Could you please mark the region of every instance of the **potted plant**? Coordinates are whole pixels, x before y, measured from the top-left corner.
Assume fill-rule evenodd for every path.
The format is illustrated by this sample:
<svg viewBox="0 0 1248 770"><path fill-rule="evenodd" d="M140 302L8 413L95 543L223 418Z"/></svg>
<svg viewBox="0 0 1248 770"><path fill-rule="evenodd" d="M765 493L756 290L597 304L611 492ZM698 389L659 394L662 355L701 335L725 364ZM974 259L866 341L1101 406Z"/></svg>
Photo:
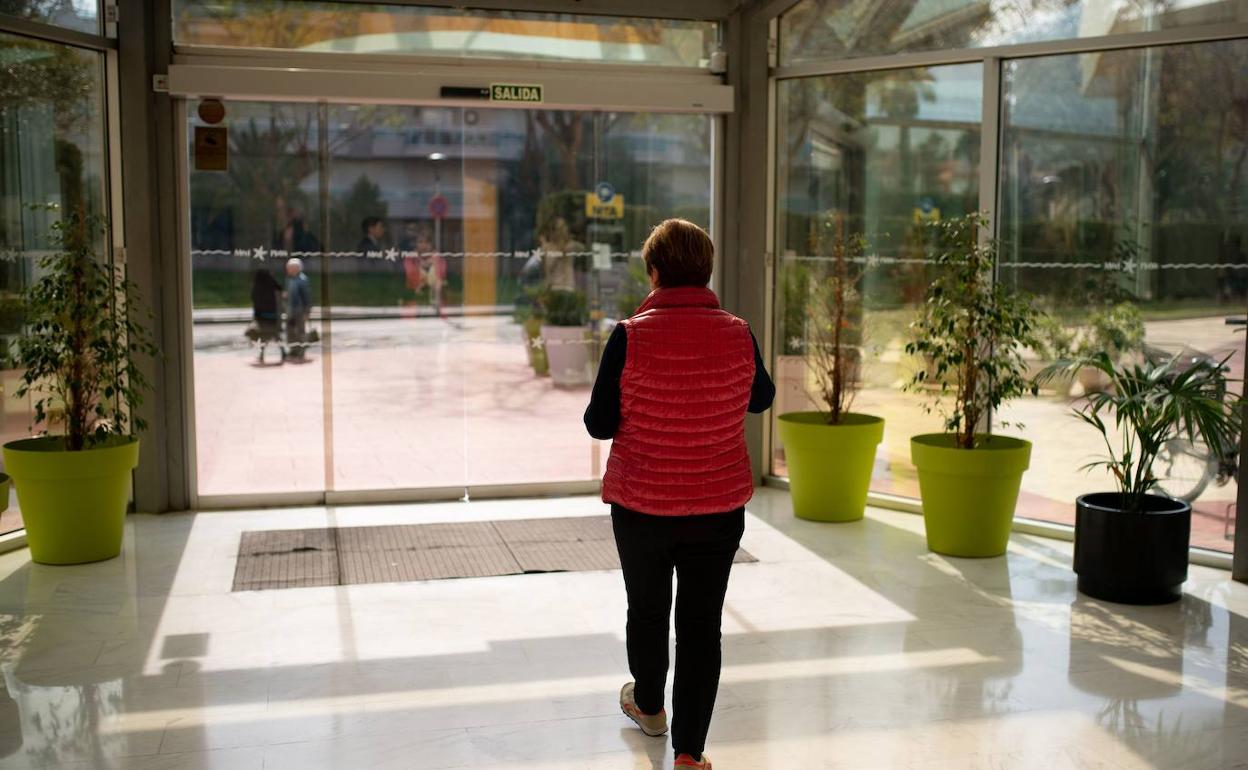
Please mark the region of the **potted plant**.
<svg viewBox="0 0 1248 770"><path fill-rule="evenodd" d="M915 436L911 440L911 456L918 473L928 544L933 551L953 556L986 557L1001 555L1006 549L1022 477L1030 462L1031 443L1022 439L990 434L987 429L991 413L1011 398L1039 392L1035 382L1028 378L1023 349L1040 345L1034 337L1039 315L1026 300L993 280L997 243L980 235L987 225L982 215L974 214L932 225L937 277L930 284L905 352L925 358L931 367L918 370L906 387L935 393L927 409L943 415L945 432Z"/></svg>
<svg viewBox="0 0 1248 770"><path fill-rule="evenodd" d="M543 316L541 307L538 301L538 292L526 288L525 294L529 300L527 304L517 303L515 313L515 319L520 328L522 341L525 347L527 360L537 376L542 377L549 375L549 365L541 331Z"/></svg>
<svg viewBox="0 0 1248 770"><path fill-rule="evenodd" d="M1143 348L1145 329L1141 313L1133 302L1125 301L1094 310L1089 315L1079 341L1074 350L1074 356L1087 359L1099 352L1104 352L1116 363ZM1110 380L1096 367L1084 367L1077 372L1077 379L1085 394L1109 388Z"/></svg>
<svg viewBox="0 0 1248 770"><path fill-rule="evenodd" d="M17 397L32 396L36 425L44 428L41 436L9 442L2 447L6 469L13 478L33 561L46 564L77 564L116 557L121 549L125 513L129 502L133 469L137 466L139 443L137 436L146 426L136 413L149 384L134 362L137 357L158 354L149 329L135 320L139 300L136 287L123 277L121 268L102 263L95 249L107 230L101 218L74 213L52 227L57 252L40 262L44 275L26 290L26 333L18 348L18 364L25 369ZM54 417L64 430L60 436L46 433Z"/></svg>
<svg viewBox="0 0 1248 770"><path fill-rule="evenodd" d="M883 437L884 419L850 410L861 381L861 323L860 264L867 245L862 235L846 235L843 216L836 214L823 223L818 243L827 245L831 253L830 272L824 279L811 281L811 302L806 306L809 336L805 346L805 361L813 376L817 397L824 409L784 413L778 417L778 431L784 447L794 513L800 518L821 521L851 522L863 518L877 449Z"/></svg>
<svg viewBox="0 0 1248 770"><path fill-rule="evenodd" d="M1085 368L1093 368L1109 379L1110 388L1087 394L1074 413L1101 434L1107 455L1085 467L1107 469L1116 481L1117 491L1087 494L1077 498L1074 564L1079 591L1095 598L1130 604L1159 604L1178 600L1187 574L1191 511L1190 503L1155 493L1158 480L1152 469L1159 454L1171 443L1184 441L1203 445L1215 452L1237 448L1241 421L1240 399L1229 391L1226 360L1182 359L1178 356L1159 361L1120 362L1103 351L1080 359L1054 364L1043 376L1072 375Z"/></svg>
<svg viewBox="0 0 1248 770"><path fill-rule="evenodd" d="M589 318L586 298L583 292L563 289L548 289L542 293L540 302L544 319L541 331L552 380L555 385L561 387L574 387L591 383L593 374L591 370L591 348L587 325Z"/></svg>
<svg viewBox="0 0 1248 770"><path fill-rule="evenodd" d="M626 267L626 272L621 281L622 286L616 298L616 311L618 319L627 319L634 315L638 309L648 296L651 290L648 274L643 259L636 257L630 257Z"/></svg>

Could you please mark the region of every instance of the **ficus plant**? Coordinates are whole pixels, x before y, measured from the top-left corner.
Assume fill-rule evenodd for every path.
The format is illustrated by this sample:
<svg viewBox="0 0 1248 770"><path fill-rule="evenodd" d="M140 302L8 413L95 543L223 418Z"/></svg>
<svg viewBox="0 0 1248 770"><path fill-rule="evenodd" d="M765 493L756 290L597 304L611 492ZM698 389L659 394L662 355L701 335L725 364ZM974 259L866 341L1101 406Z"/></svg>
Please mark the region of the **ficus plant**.
<svg viewBox="0 0 1248 770"><path fill-rule="evenodd" d="M24 292L26 331L18 346L18 365L25 370L16 396L33 398L35 427L46 435L53 421L63 421L63 449L71 451L90 449L113 437L137 434L147 427L137 412L150 385L135 360L159 355L149 327L135 319L141 304L137 287L125 277L122 267L104 263L97 252L97 244L103 242L108 227L102 217L78 212L67 213L51 227L55 252L40 261L42 276Z"/></svg>
<svg viewBox="0 0 1248 770"><path fill-rule="evenodd" d="M1221 361L1185 360L1180 356L1141 362L1124 362L1104 350L1083 357L1056 362L1040 373L1041 382L1065 375L1070 376L1085 368L1097 369L1109 379L1110 387L1088 394L1074 409L1074 415L1100 432L1107 453L1100 459L1083 466L1087 469L1104 468L1112 474L1122 497L1124 510L1142 512L1145 498L1159 483L1152 469L1158 457L1171 442L1180 441L1203 444L1219 454L1237 449L1241 425L1241 400L1229 387L1227 358Z"/></svg>
<svg viewBox="0 0 1248 770"><path fill-rule="evenodd" d="M935 263L936 278L930 283L917 319L911 325L912 338L905 349L908 354L924 359L928 365L916 372L906 389L934 393L934 399L925 407L942 415L945 430L955 435L957 448L974 449L984 436L989 415L1010 399L1038 393L1038 385L1028 375L1023 349L1037 346L1041 315L1026 298L994 280L998 243L986 237L987 219L979 213L929 224L928 259Z"/></svg>
<svg viewBox="0 0 1248 770"><path fill-rule="evenodd" d="M805 360L814 378L815 394L826 407L823 411L828 424L840 425L844 414L849 411L860 387L862 323L862 308L860 286L862 274L861 264L868 245L863 235L847 233L844 215L836 211L822 222L816 237L816 252L830 256L828 275L810 280L810 302L807 307L808 340Z"/></svg>

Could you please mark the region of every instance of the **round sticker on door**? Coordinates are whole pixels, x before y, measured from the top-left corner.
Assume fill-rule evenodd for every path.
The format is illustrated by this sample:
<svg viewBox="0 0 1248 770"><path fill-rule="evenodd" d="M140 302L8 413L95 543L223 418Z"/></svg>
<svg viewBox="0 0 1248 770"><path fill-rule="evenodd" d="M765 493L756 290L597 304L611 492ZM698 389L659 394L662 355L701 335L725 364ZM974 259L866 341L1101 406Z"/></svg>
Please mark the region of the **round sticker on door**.
<svg viewBox="0 0 1248 770"><path fill-rule="evenodd" d="M199 103L197 111L198 115L203 122L210 125L214 125L221 122L224 119L226 111L222 101L218 99L204 99Z"/></svg>
<svg viewBox="0 0 1248 770"><path fill-rule="evenodd" d="M595 188L596 195L599 201L604 204L608 203L613 199L615 192L613 185L608 182L604 181L598 183Z"/></svg>

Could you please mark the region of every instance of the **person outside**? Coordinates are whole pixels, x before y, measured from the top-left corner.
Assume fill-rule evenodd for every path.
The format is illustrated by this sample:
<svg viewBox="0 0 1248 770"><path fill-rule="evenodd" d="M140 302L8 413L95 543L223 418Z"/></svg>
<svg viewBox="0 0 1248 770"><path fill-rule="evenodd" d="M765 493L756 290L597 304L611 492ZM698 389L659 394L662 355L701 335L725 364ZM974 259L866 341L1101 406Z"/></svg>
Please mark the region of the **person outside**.
<svg viewBox="0 0 1248 770"><path fill-rule="evenodd" d="M578 255L584 251L584 245L574 239L567 220L560 216L555 216L539 232L539 243L545 275L545 285L548 290L576 291L578 287L576 263Z"/></svg>
<svg viewBox="0 0 1248 770"><path fill-rule="evenodd" d="M355 250L364 257L384 251L385 222L380 218L375 216L370 216L363 219L361 226L362 236Z"/></svg>
<svg viewBox="0 0 1248 770"><path fill-rule="evenodd" d="M302 210L296 206L288 205L283 197L278 196L277 203L279 222L283 223L273 238L272 248L284 256L293 257L298 254L305 256L320 256L321 244L318 238L307 228Z"/></svg>
<svg viewBox="0 0 1248 770"><path fill-rule="evenodd" d="M627 597L626 649L633 680L620 691L620 709L649 736L661 736L669 729L664 707L673 570L676 575L676 660L673 693L672 741L676 767L712 768L703 752L717 692L721 666L721 618L730 570L744 530L744 505L753 495L754 477L744 437L745 414L768 410L776 393L748 323L722 310L715 294L707 287L713 266L713 244L702 228L684 220L670 219L656 226L643 247L643 257L653 290L634 315L617 326L607 342L584 421L592 437L613 442L603 482L602 500L609 504Z"/></svg>
<svg viewBox="0 0 1248 770"><path fill-rule="evenodd" d="M298 360L303 358L305 353L306 325L312 308L312 298L309 280L303 269L303 262L297 258L290 258L286 264L286 342L289 347L291 357Z"/></svg>
<svg viewBox="0 0 1248 770"><path fill-rule="evenodd" d="M428 225L410 222L407 226L404 238L400 245L400 250L404 260L404 265L408 288L416 294L420 293L425 286L429 286L431 302L437 314L442 315L442 295L447 276L447 262L443 255L436 252L432 233Z"/></svg>
<svg viewBox="0 0 1248 770"><path fill-rule="evenodd" d="M254 273L251 294L253 310L253 319L245 334L260 346L259 360L263 364L265 344L279 341L281 337L280 330L280 304L281 286L268 269L259 267Z"/></svg>

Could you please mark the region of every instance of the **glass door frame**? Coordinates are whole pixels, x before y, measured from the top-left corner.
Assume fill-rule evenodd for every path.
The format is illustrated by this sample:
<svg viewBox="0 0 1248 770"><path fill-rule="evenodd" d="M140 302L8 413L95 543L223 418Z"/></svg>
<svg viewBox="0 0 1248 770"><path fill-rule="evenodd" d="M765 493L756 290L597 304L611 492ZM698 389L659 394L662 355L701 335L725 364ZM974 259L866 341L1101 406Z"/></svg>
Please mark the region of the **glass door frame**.
<svg viewBox="0 0 1248 770"><path fill-rule="evenodd" d="M177 310L182 349L188 353L181 379L187 411L184 453L191 509L221 509L287 505L329 505L594 494L600 489L600 480L520 483L417 488L200 495L199 485L193 348L190 201L190 162L187 151L189 136L186 106L195 99L208 97L247 102L294 102L317 105L322 115L329 105L359 103L440 108L571 110L613 112L704 114L710 116L711 152L709 203L711 234L717 244L723 243L722 222L723 119L734 110L734 90L717 76L695 70L584 64L555 66L525 62L488 62L453 66L426 62L417 57L346 57L335 54L245 54L199 51L176 54L167 79L174 110L177 187L179 306ZM438 99L441 86L487 85L492 82L520 82L543 85L547 100L540 104L492 103L484 100ZM332 401L324 401L325 438L332 436ZM713 287L722 279L722 253L718 253ZM345 58L354 59L351 69L341 69ZM368 92L361 96L360 82L369 82ZM663 74L662 83L656 85L655 74Z"/></svg>
<svg viewBox="0 0 1248 770"><path fill-rule="evenodd" d="M1003 46L817 60L783 67L778 60L780 16L798 1L794 0L769 8L768 32L769 68L766 108L767 151L766 206L764 229L767 258L764 309L767 326L763 352L765 361L774 362L775 291L778 266L777 191L780 157L777 142L780 103L777 97L780 81L835 75L979 63L984 67L981 124L979 206L988 216L991 237L998 236L1001 198L1000 153L1003 112L1002 69L1007 60L1175 45L1248 39L1248 23L1183 28ZM1237 479L1239 490L1232 554L1192 547L1192 563L1232 570L1236 579L1248 581L1248 516L1243 511L1248 499L1244 484L1248 477L1241 462ZM774 475L771 463L776 438L772 419L763 420L764 484L788 490L788 479ZM1016 519L1014 530L1072 541L1074 527L1029 519ZM867 498L871 506L922 514L920 500L872 491ZM1248 438L1242 437L1244 451L1248 451Z"/></svg>

